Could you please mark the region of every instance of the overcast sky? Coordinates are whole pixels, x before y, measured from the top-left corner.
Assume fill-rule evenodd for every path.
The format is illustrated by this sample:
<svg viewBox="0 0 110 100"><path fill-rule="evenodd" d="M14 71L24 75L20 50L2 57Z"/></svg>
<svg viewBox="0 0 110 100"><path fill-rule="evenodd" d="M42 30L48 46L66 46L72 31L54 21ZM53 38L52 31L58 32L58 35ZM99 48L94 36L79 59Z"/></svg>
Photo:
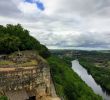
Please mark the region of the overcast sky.
<svg viewBox="0 0 110 100"><path fill-rule="evenodd" d="M110 49L110 0L0 0L0 24L4 25L9 24L15 24L19 23L25 28L29 30L31 35L33 36L48 47L51 48L64 48L93 49Z"/></svg>

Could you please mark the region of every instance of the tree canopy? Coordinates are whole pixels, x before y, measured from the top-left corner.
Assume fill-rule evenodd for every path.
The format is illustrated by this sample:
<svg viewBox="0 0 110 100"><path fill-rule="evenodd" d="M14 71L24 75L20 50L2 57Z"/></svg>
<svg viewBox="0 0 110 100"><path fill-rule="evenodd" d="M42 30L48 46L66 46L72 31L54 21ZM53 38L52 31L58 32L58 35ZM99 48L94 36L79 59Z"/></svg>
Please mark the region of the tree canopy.
<svg viewBox="0 0 110 100"><path fill-rule="evenodd" d="M49 50L47 49L49 48L45 48L47 47L41 44L40 43L39 41L30 35L28 30L24 29L20 24L14 25L8 24L5 26L0 25L0 54L11 53L18 50L37 50L40 55L45 58L49 56L50 54Z"/></svg>

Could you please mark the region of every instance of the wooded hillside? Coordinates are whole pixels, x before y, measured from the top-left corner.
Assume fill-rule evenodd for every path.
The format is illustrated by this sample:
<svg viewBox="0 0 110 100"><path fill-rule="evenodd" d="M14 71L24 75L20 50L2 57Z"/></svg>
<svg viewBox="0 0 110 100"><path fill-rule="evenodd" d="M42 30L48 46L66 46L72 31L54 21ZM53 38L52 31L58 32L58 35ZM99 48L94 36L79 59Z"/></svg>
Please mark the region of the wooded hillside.
<svg viewBox="0 0 110 100"><path fill-rule="evenodd" d="M37 50L38 53L45 58L49 56L50 54L48 50L44 45L40 44L40 42L30 35L28 30L24 29L20 24L15 25L7 24L6 27L1 25L0 26L0 54L3 54L12 53L12 52L20 50L20 51L25 50Z"/></svg>

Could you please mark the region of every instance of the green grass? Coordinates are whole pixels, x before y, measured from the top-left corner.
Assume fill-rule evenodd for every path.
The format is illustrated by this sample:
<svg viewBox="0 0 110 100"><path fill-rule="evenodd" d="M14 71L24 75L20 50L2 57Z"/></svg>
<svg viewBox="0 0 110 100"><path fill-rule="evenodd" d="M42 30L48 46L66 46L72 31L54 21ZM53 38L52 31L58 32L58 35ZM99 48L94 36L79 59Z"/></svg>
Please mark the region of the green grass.
<svg viewBox="0 0 110 100"><path fill-rule="evenodd" d="M48 57L48 62L50 66L51 70L51 74L53 79L53 81L55 85L56 91L59 96L64 98L64 100L102 100L102 98L94 93L92 89L85 84L81 79L71 68L68 63L65 62L66 59L64 60L54 56L53 56L49 58Z"/></svg>
<svg viewBox="0 0 110 100"><path fill-rule="evenodd" d="M2 60L4 61L0 61L0 66L4 65L15 66L25 67L29 67L34 66L38 64L37 60L32 60L25 62L20 63L16 63L12 61L8 61Z"/></svg>
<svg viewBox="0 0 110 100"><path fill-rule="evenodd" d="M15 65L15 63L11 61L7 61L3 60L4 61L0 61L0 65Z"/></svg>
<svg viewBox="0 0 110 100"><path fill-rule="evenodd" d="M17 66L26 67L36 66L38 63L36 60L30 60L32 61L22 63L20 64L21 63L17 64Z"/></svg>

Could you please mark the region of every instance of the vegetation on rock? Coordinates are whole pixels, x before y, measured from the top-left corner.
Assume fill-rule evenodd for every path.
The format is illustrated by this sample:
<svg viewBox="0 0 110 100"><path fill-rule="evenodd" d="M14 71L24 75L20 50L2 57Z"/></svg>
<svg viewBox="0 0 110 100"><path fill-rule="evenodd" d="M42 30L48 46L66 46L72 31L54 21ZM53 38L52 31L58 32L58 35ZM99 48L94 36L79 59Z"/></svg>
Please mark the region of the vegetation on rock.
<svg viewBox="0 0 110 100"><path fill-rule="evenodd" d="M0 100L7 100L9 99L5 96L0 96Z"/></svg>

